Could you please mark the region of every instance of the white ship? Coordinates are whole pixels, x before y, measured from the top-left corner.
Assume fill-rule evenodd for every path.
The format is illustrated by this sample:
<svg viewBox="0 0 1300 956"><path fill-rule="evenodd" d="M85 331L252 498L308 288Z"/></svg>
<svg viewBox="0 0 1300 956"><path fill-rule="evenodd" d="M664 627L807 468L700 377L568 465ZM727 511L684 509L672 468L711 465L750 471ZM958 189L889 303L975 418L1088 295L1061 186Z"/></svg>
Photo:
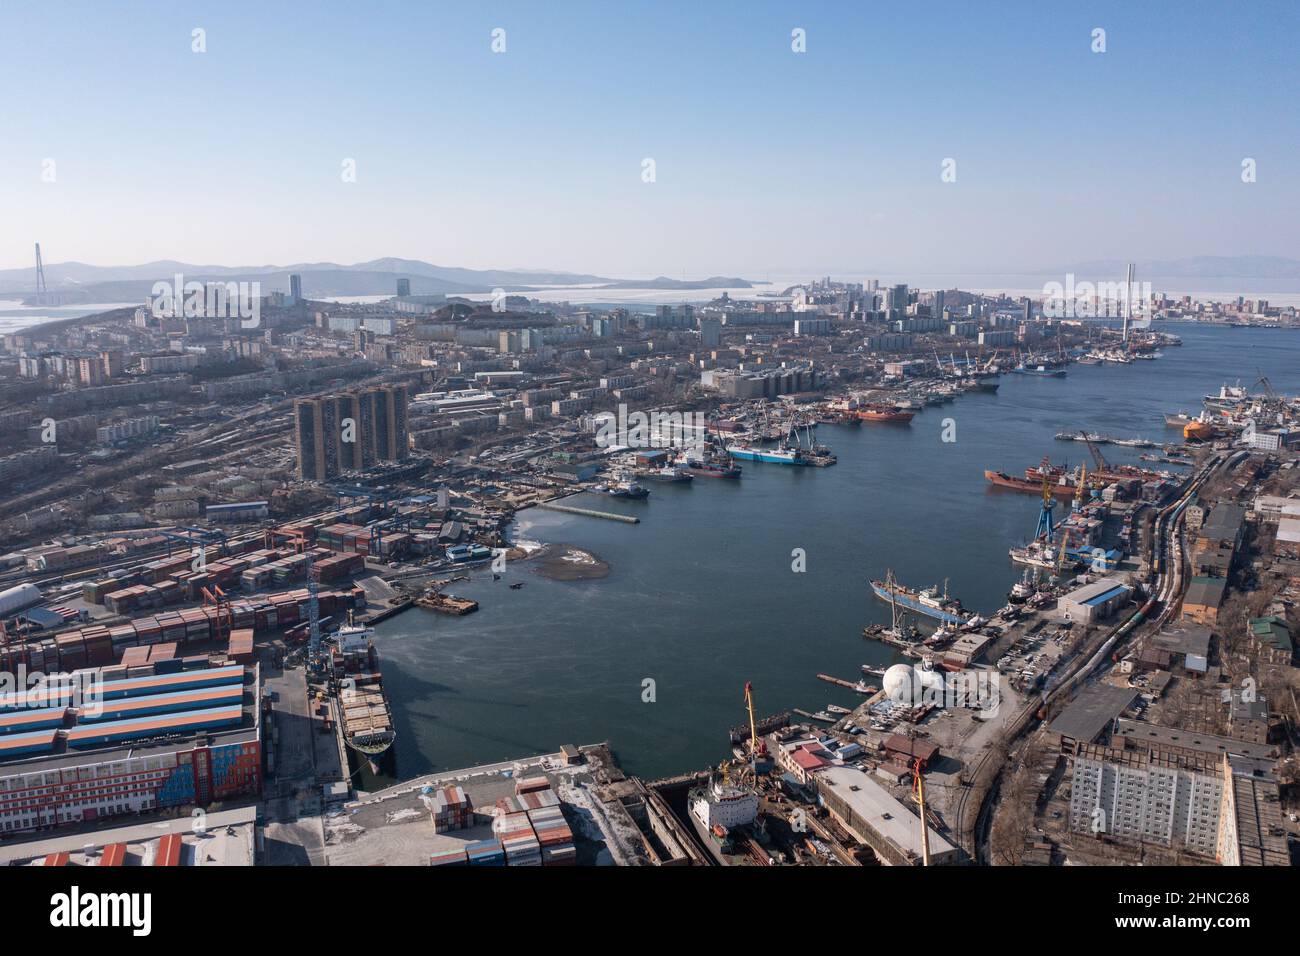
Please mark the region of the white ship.
<svg viewBox="0 0 1300 956"><path fill-rule="evenodd" d="M731 835L738 828L752 825L758 817L759 797L751 790L731 784L727 778L710 777L709 785L691 791L688 797L690 818L702 842L718 862L724 865L730 864L725 854L731 850Z"/></svg>

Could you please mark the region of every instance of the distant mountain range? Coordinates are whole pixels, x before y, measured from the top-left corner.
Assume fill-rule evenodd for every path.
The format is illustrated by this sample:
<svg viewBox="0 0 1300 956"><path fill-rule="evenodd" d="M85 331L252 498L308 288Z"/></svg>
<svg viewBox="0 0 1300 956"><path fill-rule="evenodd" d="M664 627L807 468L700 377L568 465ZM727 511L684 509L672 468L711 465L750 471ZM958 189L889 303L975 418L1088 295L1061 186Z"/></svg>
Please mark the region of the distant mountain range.
<svg viewBox="0 0 1300 956"><path fill-rule="evenodd" d="M741 278L714 276L699 280L677 280L660 276L650 280L621 280L610 282L599 287L603 289L685 290L728 288L752 288L754 283Z"/></svg>
<svg viewBox="0 0 1300 956"><path fill-rule="evenodd" d="M187 281L260 281L262 292L289 291L289 274L301 274L304 297L349 296L396 294L397 279L409 279L412 294L459 294L488 293L499 287L509 292L524 292L543 286L597 285L620 281L594 275L542 270L476 270L440 266L416 260L386 258L350 265L323 263L234 267L188 263L166 260L131 266L97 266L78 262L52 263L44 265L47 288L65 298L87 302L144 301L156 281L171 281L178 272ZM0 297L29 297L35 294L35 267L0 270Z"/></svg>
<svg viewBox="0 0 1300 956"><path fill-rule="evenodd" d="M1134 260L1136 281L1152 278L1250 278L1259 279L1300 278L1300 260L1269 256L1246 256L1232 257L1201 256L1172 260ZM1099 260L1078 264L1063 270L1089 276L1112 275L1122 280L1129 262L1121 260Z"/></svg>

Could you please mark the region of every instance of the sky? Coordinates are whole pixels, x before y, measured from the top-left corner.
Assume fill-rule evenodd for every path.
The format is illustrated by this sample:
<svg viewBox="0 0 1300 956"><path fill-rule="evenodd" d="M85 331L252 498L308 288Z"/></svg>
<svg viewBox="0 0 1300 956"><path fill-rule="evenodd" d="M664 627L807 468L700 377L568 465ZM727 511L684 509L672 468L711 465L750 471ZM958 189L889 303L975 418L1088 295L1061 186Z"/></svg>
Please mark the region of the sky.
<svg viewBox="0 0 1300 956"><path fill-rule="evenodd" d="M706 2L242 2L120 3L5 0L0 6L0 268L29 267L37 240L47 261L123 265L162 259L225 265L356 262L392 255L469 268L549 268L616 276L743 276L795 273L1012 273L1098 259L1171 259L1199 255L1297 255L1300 248L1297 2L992 3ZM1241 181L1245 159L1255 160L1256 181ZM496 29L504 30L505 52L492 51ZM794 52L794 30L803 30L805 52ZM1096 29L1104 30L1105 52L1094 52Z"/></svg>

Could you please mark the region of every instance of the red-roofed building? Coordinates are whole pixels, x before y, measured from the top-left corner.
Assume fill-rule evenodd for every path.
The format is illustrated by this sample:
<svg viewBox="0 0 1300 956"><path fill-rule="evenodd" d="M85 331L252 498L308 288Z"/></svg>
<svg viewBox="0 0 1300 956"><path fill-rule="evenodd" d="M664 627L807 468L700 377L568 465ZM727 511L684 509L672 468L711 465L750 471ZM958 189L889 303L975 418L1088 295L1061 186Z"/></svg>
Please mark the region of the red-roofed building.
<svg viewBox="0 0 1300 956"><path fill-rule="evenodd" d="M884 748L891 761L903 763L911 767L919 757L924 770L940 755L939 747L927 740L911 738L898 734L893 734L884 740Z"/></svg>

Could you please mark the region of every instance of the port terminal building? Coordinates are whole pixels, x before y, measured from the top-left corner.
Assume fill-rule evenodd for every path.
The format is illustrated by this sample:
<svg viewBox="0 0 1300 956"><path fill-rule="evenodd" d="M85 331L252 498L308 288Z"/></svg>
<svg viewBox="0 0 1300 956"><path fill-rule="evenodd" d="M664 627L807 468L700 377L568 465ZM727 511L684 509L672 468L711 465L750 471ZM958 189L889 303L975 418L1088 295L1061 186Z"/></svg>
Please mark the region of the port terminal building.
<svg viewBox="0 0 1300 956"><path fill-rule="evenodd" d="M1066 620L1086 624L1105 619L1129 601L1133 588L1114 577L1088 583L1060 597L1058 604L1062 617Z"/></svg>

